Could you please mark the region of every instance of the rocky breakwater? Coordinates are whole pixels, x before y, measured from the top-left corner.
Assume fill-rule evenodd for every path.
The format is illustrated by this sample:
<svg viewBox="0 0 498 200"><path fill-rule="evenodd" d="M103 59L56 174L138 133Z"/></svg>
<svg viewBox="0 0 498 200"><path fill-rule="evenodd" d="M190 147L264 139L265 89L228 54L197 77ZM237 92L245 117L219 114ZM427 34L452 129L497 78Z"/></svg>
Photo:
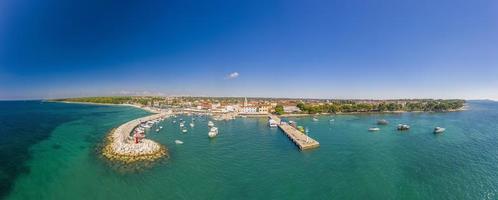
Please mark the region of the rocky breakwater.
<svg viewBox="0 0 498 200"><path fill-rule="evenodd" d="M143 122L167 117L167 113L156 113L156 114L149 116L133 120L126 123L111 131L107 139L102 152L102 155L112 161L121 161L127 163L131 163L139 161L153 161L167 155L167 149L162 145L156 142L149 139L141 139L139 143L135 143L134 139L131 135L132 131Z"/></svg>

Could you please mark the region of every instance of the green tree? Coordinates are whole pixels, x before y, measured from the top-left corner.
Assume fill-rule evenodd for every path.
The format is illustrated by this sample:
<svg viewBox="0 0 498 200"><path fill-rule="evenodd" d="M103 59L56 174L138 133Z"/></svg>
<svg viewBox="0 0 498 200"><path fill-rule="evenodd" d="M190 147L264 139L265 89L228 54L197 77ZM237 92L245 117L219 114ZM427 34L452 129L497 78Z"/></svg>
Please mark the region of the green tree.
<svg viewBox="0 0 498 200"><path fill-rule="evenodd" d="M275 108L275 112L277 115L281 115L285 113L284 110L283 106L281 105L277 105Z"/></svg>

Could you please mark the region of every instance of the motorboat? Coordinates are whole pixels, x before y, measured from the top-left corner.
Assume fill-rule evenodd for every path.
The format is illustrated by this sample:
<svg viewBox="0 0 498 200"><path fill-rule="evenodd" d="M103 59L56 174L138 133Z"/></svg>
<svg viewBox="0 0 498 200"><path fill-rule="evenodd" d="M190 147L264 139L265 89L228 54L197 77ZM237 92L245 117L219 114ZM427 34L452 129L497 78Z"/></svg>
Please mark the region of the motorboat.
<svg viewBox="0 0 498 200"><path fill-rule="evenodd" d="M406 124L398 124L397 129L397 130L402 131L411 129L410 128L410 126Z"/></svg>
<svg viewBox="0 0 498 200"><path fill-rule="evenodd" d="M367 130L369 131L373 131L371 132L375 131L379 131L381 129L377 127L372 127Z"/></svg>
<svg viewBox="0 0 498 200"><path fill-rule="evenodd" d="M160 129L156 129L156 132L159 132Z"/></svg>
<svg viewBox="0 0 498 200"><path fill-rule="evenodd" d="M183 141L177 140L175 140L175 143L178 144L183 144Z"/></svg>
<svg viewBox="0 0 498 200"><path fill-rule="evenodd" d="M435 134L439 133L443 133L445 130L445 128L439 127L435 127L434 129L434 133L437 133Z"/></svg>
<svg viewBox="0 0 498 200"><path fill-rule="evenodd" d="M297 126L297 128L300 132L305 133L305 130L303 126Z"/></svg>
<svg viewBox="0 0 498 200"><path fill-rule="evenodd" d="M317 120L318 122L318 118L314 117L311 119L316 122Z"/></svg>
<svg viewBox="0 0 498 200"><path fill-rule="evenodd" d="M276 121L272 119L269 119L268 123L270 127L277 127L278 125Z"/></svg>
<svg viewBox="0 0 498 200"><path fill-rule="evenodd" d="M390 123L386 120L384 119L383 119L379 120L377 122L378 125L386 125Z"/></svg>
<svg viewBox="0 0 498 200"><path fill-rule="evenodd" d="M214 125L215 124L211 121L208 122L208 127L213 127Z"/></svg>
<svg viewBox="0 0 498 200"><path fill-rule="evenodd" d="M195 126L194 123L190 123L190 127L194 127Z"/></svg>
<svg viewBox="0 0 498 200"><path fill-rule="evenodd" d="M186 133L187 131L187 129L182 129L182 133Z"/></svg>
<svg viewBox="0 0 498 200"><path fill-rule="evenodd" d="M216 137L218 134L218 128L216 127L212 127L209 132L208 135L210 138Z"/></svg>

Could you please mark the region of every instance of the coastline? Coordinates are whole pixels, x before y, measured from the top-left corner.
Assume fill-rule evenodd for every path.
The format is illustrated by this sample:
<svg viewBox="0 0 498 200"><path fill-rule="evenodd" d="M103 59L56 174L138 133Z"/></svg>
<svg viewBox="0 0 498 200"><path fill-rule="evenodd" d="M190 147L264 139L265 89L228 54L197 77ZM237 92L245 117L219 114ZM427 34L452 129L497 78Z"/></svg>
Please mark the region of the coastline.
<svg viewBox="0 0 498 200"><path fill-rule="evenodd" d="M167 114L155 109L132 104L115 104L103 103L81 102L57 101L49 101L51 102L94 105L115 106L129 106L141 109L151 113L150 115L129 121L110 131L107 135L101 153L104 157L112 161L119 161L127 164L140 161L153 161L168 155L167 148L163 145L149 139L143 139L137 144L133 143L133 139L130 135L134 128L138 126L143 121L155 120L155 119L168 117Z"/></svg>
<svg viewBox="0 0 498 200"><path fill-rule="evenodd" d="M443 111L393 111L373 112L347 112L329 113L325 113L309 114L305 113L287 114L280 115L278 116L285 117L300 117L317 116L324 115L322 116L333 115L356 115L377 114L392 114L413 113L440 113L455 112L459 112L468 110L468 106L466 105L461 108Z"/></svg>

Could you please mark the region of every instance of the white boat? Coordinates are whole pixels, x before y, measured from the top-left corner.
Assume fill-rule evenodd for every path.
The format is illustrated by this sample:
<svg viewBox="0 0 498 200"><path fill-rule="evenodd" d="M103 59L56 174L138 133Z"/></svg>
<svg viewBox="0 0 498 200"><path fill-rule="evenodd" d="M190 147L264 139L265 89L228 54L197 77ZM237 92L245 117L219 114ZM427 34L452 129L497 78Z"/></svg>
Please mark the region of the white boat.
<svg viewBox="0 0 498 200"><path fill-rule="evenodd" d="M190 127L194 127L194 123L190 123Z"/></svg>
<svg viewBox="0 0 498 200"><path fill-rule="evenodd" d="M176 120L173 120L172 123L176 123Z"/></svg>
<svg viewBox="0 0 498 200"><path fill-rule="evenodd" d="M445 130L445 128L439 127L435 127L434 132L434 133L438 134L436 133L443 133Z"/></svg>
<svg viewBox="0 0 498 200"><path fill-rule="evenodd" d="M398 130L402 131L405 130L409 130L410 128L410 126L406 124L398 124L397 129Z"/></svg>
<svg viewBox="0 0 498 200"><path fill-rule="evenodd" d="M276 121L272 119L269 119L268 123L270 127L277 127L278 125Z"/></svg>
<svg viewBox="0 0 498 200"><path fill-rule="evenodd" d="M183 141L177 140L175 140L175 143L178 144L183 144Z"/></svg>
<svg viewBox="0 0 498 200"><path fill-rule="evenodd" d="M315 117L314 116L312 120L314 121L318 121L319 120Z"/></svg>
<svg viewBox="0 0 498 200"><path fill-rule="evenodd" d="M379 120L377 122L378 125L386 125L390 123L386 120L384 119L383 119Z"/></svg>
<svg viewBox="0 0 498 200"><path fill-rule="evenodd" d="M187 132L187 129L182 129L182 132L185 133Z"/></svg>
<svg viewBox="0 0 498 200"><path fill-rule="evenodd" d="M164 127L161 126L158 128L162 129Z"/></svg>
<svg viewBox="0 0 498 200"><path fill-rule="evenodd" d="M215 124L211 121L208 122L208 127L213 127L214 125Z"/></svg>
<svg viewBox="0 0 498 200"><path fill-rule="evenodd" d="M330 119L329 122L334 122L336 120L334 119Z"/></svg>
<svg viewBox="0 0 498 200"><path fill-rule="evenodd" d="M210 138L216 137L218 134L218 128L216 127L212 127L209 132L208 135Z"/></svg>
<svg viewBox="0 0 498 200"><path fill-rule="evenodd" d="M156 129L156 132L159 132L160 129Z"/></svg>
<svg viewBox="0 0 498 200"><path fill-rule="evenodd" d="M181 122L179 126L181 127L184 127L184 124L182 123Z"/></svg>
<svg viewBox="0 0 498 200"><path fill-rule="evenodd" d="M381 129L377 127L372 127L367 130L369 131L378 131Z"/></svg>

